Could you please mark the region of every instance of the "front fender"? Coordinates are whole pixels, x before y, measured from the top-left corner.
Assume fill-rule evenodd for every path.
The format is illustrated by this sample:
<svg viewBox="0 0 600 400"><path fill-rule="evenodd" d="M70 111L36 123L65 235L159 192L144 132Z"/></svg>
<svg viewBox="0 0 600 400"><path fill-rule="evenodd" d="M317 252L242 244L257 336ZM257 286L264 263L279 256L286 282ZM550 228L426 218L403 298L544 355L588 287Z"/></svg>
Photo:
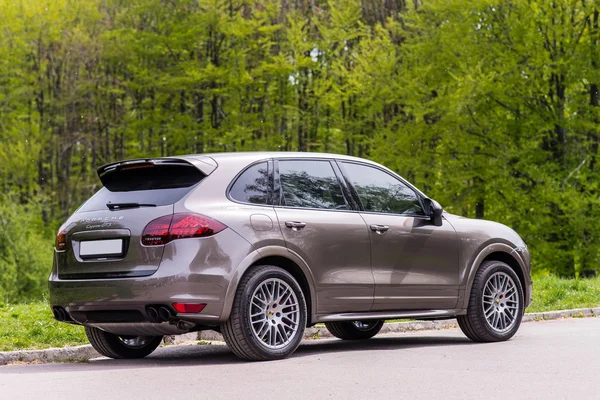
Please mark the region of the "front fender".
<svg viewBox="0 0 600 400"><path fill-rule="evenodd" d="M504 253L514 259L518 265L521 274L524 278L526 282L523 282L524 297L527 307L531 294L531 284L529 267L519 252L516 247L512 247L505 243L492 243L482 249L470 264L464 291L462 294L462 301L460 298L458 303L457 308L462 309L467 309L472 287L476 274L484 260L492 253Z"/></svg>

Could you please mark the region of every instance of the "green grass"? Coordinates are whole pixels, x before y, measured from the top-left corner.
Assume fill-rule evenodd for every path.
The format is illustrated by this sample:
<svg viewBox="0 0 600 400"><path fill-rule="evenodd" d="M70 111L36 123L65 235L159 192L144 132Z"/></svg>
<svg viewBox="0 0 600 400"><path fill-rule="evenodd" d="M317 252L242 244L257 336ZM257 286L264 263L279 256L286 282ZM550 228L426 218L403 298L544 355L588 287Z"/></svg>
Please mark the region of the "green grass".
<svg viewBox="0 0 600 400"><path fill-rule="evenodd" d="M83 327L58 322L54 320L52 312L47 302L36 302L36 303L12 305L0 305L0 351L6 351L26 349L38 349L79 345L88 343Z"/></svg>
<svg viewBox="0 0 600 400"><path fill-rule="evenodd" d="M600 307L600 277L588 279L570 279L560 278L553 276L533 277L533 302L526 312L537 312L592 307Z"/></svg>
<svg viewBox="0 0 600 400"><path fill-rule="evenodd" d="M5 305L0 304L0 351L6 351L24 349L38 349L79 345L88 343L82 327L56 322L53 318L51 310L46 302L38 302L27 304ZM526 312L536 312L600 306L600 278L586 279L564 279L551 276L534 277L533 303Z"/></svg>

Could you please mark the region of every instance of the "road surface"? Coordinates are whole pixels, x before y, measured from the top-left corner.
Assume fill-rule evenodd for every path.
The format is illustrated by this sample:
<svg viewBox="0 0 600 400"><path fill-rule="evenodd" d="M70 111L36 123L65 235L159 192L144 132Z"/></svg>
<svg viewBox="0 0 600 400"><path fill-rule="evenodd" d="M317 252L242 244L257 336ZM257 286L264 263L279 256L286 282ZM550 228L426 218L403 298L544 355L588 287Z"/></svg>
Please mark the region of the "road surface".
<svg viewBox="0 0 600 400"><path fill-rule="evenodd" d="M476 344L469 341L457 329L399 334L381 335L365 342L345 342L338 340L305 341L291 358L282 361L251 363L238 361L225 346L213 345L168 347L159 349L149 358L131 361L100 359L78 364L12 365L0 367L0 399L68 400L123 399L195 399L383 399L392 398L415 399L600 399L600 318L588 318L525 323L512 341L490 344Z"/></svg>

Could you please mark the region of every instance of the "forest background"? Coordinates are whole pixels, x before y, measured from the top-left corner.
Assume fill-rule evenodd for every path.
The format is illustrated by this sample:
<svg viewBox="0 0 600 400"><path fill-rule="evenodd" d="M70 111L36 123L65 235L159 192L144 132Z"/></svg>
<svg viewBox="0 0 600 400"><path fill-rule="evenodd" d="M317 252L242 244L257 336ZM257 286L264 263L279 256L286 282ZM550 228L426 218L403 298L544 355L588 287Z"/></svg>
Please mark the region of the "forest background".
<svg viewBox="0 0 600 400"><path fill-rule="evenodd" d="M121 0L0 0L0 301L13 302L41 299L45 294L55 232L68 215L101 186L94 169L105 163L128 158L229 151L297 150L349 154L379 161L408 179L454 214L497 221L513 227L531 247L535 274L568 277L594 276L600 272L600 163L599 154L600 132L600 1L581 0Z"/></svg>

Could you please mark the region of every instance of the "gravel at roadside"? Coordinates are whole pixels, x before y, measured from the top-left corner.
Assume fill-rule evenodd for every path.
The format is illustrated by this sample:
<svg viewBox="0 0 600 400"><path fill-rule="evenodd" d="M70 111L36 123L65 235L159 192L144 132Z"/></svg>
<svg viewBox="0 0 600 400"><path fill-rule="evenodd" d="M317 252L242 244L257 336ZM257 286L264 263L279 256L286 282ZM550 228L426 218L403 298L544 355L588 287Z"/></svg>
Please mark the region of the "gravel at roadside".
<svg viewBox="0 0 600 400"><path fill-rule="evenodd" d="M0 352L0 365L28 363L71 362L84 362L101 356L89 345L73 347L54 348L39 350L27 350ZM395 333L415 331L443 329L457 327L457 323L455 319L449 320L433 321L393 322L384 324L381 333ZM533 313L524 314L523 322L527 322L565 318L575 318L596 317L600 316L600 307ZM223 341L222 335L213 331L202 331L171 337L166 340L169 346L192 342L203 341ZM333 337L323 325L305 329L305 338L310 340Z"/></svg>

